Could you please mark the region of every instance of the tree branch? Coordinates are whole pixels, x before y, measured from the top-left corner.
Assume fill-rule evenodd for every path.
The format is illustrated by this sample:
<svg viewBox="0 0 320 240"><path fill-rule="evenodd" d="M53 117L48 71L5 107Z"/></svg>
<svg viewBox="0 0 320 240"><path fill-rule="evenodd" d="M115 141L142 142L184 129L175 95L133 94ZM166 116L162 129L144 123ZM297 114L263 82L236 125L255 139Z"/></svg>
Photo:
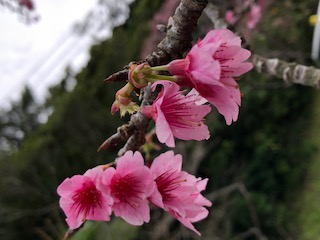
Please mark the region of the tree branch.
<svg viewBox="0 0 320 240"><path fill-rule="evenodd" d="M128 78L128 69L126 66L124 69L115 73L111 75L105 79L102 81L106 83L113 82L119 82L126 81Z"/></svg>
<svg viewBox="0 0 320 240"><path fill-rule="evenodd" d="M195 28L197 24L198 19L206 6L208 2L207 0L182 0L176 10L174 15L172 19L172 25L168 26L166 37L158 44L158 50L149 55L146 59L148 63L152 66L165 64L169 62L174 59L183 58L186 52L190 50L192 46L192 33Z"/></svg>
<svg viewBox="0 0 320 240"><path fill-rule="evenodd" d="M140 111L131 116L129 123L125 124L118 128L116 133L104 141L104 143L99 147L97 151L102 151L115 146L119 143L127 141L124 147L119 151L118 155L121 156L127 151L130 150L137 151L145 142L145 136L147 127L149 123L150 119L144 115ZM143 100L141 106L146 106L152 104L153 100L157 97L157 91L153 92L150 85L144 88Z"/></svg>
<svg viewBox="0 0 320 240"><path fill-rule="evenodd" d="M261 73L265 73L282 79L289 84L299 84L313 87L319 90L320 88L320 69L310 66L306 66L293 62L288 62L275 58L270 59L254 54L252 57L252 62L256 70Z"/></svg>

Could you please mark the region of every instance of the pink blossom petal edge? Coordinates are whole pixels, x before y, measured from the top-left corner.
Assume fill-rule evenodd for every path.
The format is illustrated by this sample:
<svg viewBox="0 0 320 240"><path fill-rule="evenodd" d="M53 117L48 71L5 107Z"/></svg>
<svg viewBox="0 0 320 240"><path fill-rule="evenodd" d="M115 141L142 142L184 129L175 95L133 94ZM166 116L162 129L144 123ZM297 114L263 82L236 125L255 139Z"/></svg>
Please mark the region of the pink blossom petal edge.
<svg viewBox="0 0 320 240"><path fill-rule="evenodd" d="M157 186L156 189L149 199L155 205L162 208L178 220L187 227L199 235L201 235L199 231L195 229L192 223L201 220L208 216L208 211L204 206L211 207L211 202L200 194L201 191L205 189L207 183L207 179L201 180L201 178L196 178L192 175L181 170L182 164L182 155L174 155L173 151L169 151L163 154L162 154L155 158L150 168Z"/></svg>
<svg viewBox="0 0 320 240"><path fill-rule="evenodd" d="M107 168L102 175L101 188L107 190L113 198L114 200L113 208L115 216L119 216L132 225L141 225L145 222L149 222L150 218L150 211L147 198L154 192L155 186L151 173L148 167L145 166L143 158L140 152L136 152L128 151L121 157L116 160L117 168Z"/></svg>
<svg viewBox="0 0 320 240"><path fill-rule="evenodd" d="M65 179L59 186L57 190L58 193L61 197L59 201L60 205L67 217L66 220L68 224L71 229L75 229L79 227L86 220L109 221L111 213L111 205L113 204L113 200L110 196L105 194L99 190L96 186L98 182L103 171L100 167L96 167L87 171L84 175L76 175L70 178Z"/></svg>

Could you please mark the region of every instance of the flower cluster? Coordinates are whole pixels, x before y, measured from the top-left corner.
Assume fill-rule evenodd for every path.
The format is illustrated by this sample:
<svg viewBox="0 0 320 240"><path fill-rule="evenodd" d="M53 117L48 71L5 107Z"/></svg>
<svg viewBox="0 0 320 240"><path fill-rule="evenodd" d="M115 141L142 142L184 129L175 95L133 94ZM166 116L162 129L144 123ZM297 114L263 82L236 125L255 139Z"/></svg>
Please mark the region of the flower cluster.
<svg viewBox="0 0 320 240"><path fill-rule="evenodd" d="M199 41L190 51L184 59L175 60L168 64L168 71L172 74L178 77L177 84L184 86L190 86L196 89L200 95L213 105L225 118L228 125L237 120L239 112L239 107L241 103L241 94L237 83L234 78L239 76L247 72L252 69L252 64L244 61L250 57L251 52L241 47L241 39L233 34L230 30L224 29L219 30L213 30L208 33L203 40Z"/></svg>
<svg viewBox="0 0 320 240"><path fill-rule="evenodd" d="M237 120L241 103L241 93L236 78L252 69L252 64L245 61L250 57L251 52L241 47L241 39L229 30L225 29L214 30L209 31L205 37L194 45L184 59L180 59L174 60L167 65L151 67L146 63L130 65L127 85L119 91L122 95L116 94L116 100L112 108L113 115L119 109L122 117L126 112L140 111L154 120L156 124L156 133L159 141L170 147L175 147L174 137L183 140L201 140L208 139L210 135L207 127L204 123L204 117L209 113L211 108L205 104L208 102L214 106L224 117L228 125ZM162 85L162 89L152 106L132 109L132 99L129 97L133 88L139 89L145 87L149 83L153 83L153 90L158 85ZM191 88L190 93L185 96L180 89L181 86ZM159 71L167 71L172 75L159 75Z"/></svg>
<svg viewBox="0 0 320 240"><path fill-rule="evenodd" d="M163 209L173 216L187 227L200 235L200 234L194 227L192 223L202 220L208 215L208 210L204 207L211 207L211 202L205 198L200 192L206 189L207 179L197 178L186 172L182 171L182 159L181 155L175 155L171 150L155 158L150 168L144 165L144 160L140 152L127 151L125 155L117 159L115 163L116 167L108 167L98 166L89 170L83 175L76 175L63 181L58 188L57 191L60 196L60 205L67 217L66 220L71 229L75 229L81 226L86 220L109 221L112 210L114 215L120 217L129 223L138 226L150 221L150 210L149 203Z"/></svg>
<svg viewBox="0 0 320 240"><path fill-rule="evenodd" d="M175 147L175 138L183 140L204 140L210 138L210 133L205 123L205 117L211 110L210 103L223 115L228 125L237 120L241 101L241 94L235 78L251 70L252 64L245 61L249 58L251 53L241 47L241 40L230 31L225 29L210 31L204 38L196 43L184 59L177 59L166 65L152 67L146 63L139 64L133 63L129 64L128 83L116 93L111 109L112 115L119 110L121 116L139 111L146 116L155 121L155 132L159 141L170 147ZM118 158L113 165L98 166L81 175L76 175L63 181L57 190L60 197L60 205L67 217L66 221L71 229L75 229L81 226L86 220L109 221L112 213L129 223L138 226L150 221L150 204L163 209L187 227L200 235L192 224L207 217L208 212L207 208L213 204L200 193L206 188L208 179L198 178L182 170L182 156L169 151L160 155L154 159L149 167L144 164L144 160L140 152L127 151L123 156ZM157 91L157 97L150 106L144 105L140 106L134 102L132 92L145 87L150 84L153 91ZM180 87L188 87L192 90L181 90Z"/></svg>

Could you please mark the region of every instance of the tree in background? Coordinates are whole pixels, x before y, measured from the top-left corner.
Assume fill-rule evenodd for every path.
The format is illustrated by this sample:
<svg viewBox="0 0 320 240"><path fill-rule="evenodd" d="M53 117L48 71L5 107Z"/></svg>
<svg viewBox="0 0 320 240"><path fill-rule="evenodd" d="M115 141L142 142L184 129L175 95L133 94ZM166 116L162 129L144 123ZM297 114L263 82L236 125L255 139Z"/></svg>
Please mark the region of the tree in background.
<svg viewBox="0 0 320 240"><path fill-rule="evenodd" d="M0 131L1 135L0 142L0 150L1 154L9 153L20 148L23 140L25 136L36 130L41 123L39 117L42 107L37 104L34 100L33 96L29 88L25 88L24 92L22 93L22 97L20 102L13 103L11 109L5 112L2 109L2 113L0 116Z"/></svg>

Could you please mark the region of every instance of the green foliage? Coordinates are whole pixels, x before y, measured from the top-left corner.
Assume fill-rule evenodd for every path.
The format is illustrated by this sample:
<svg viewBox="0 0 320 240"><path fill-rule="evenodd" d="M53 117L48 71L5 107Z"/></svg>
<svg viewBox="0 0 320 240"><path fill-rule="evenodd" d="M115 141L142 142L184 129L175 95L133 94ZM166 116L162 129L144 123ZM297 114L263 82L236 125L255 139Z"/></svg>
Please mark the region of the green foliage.
<svg viewBox="0 0 320 240"><path fill-rule="evenodd" d="M211 145L216 138L220 140L216 147L211 152L201 169L201 174L210 178L209 189L213 190L242 181L251 195L251 200L260 220L263 233L272 239L282 238L279 228L288 230L289 226L286 221L293 216L289 210L289 204L299 192L298 186L303 182L306 170L313 151L312 146L306 137L310 120L311 104L314 90L297 86L286 89L278 89L270 90L266 89L250 91L244 96L239 120L228 128L222 123L214 123L214 134ZM232 219L231 223L221 228L227 238L244 232L254 225L249 213L248 204L243 195L238 190L232 195L215 203L215 207L219 208L220 204L227 204L227 202L232 201L227 218ZM260 78L259 81L267 83L268 79L263 79L256 72L249 73L244 81Z"/></svg>
<svg viewBox="0 0 320 240"><path fill-rule="evenodd" d="M12 104L11 109L7 111L2 110L0 113L0 156L3 155L8 154L20 147L24 137L36 129L40 124L39 118L39 114L42 109L42 107L37 104L34 99L31 91L27 88L25 88L22 94L21 100Z"/></svg>

